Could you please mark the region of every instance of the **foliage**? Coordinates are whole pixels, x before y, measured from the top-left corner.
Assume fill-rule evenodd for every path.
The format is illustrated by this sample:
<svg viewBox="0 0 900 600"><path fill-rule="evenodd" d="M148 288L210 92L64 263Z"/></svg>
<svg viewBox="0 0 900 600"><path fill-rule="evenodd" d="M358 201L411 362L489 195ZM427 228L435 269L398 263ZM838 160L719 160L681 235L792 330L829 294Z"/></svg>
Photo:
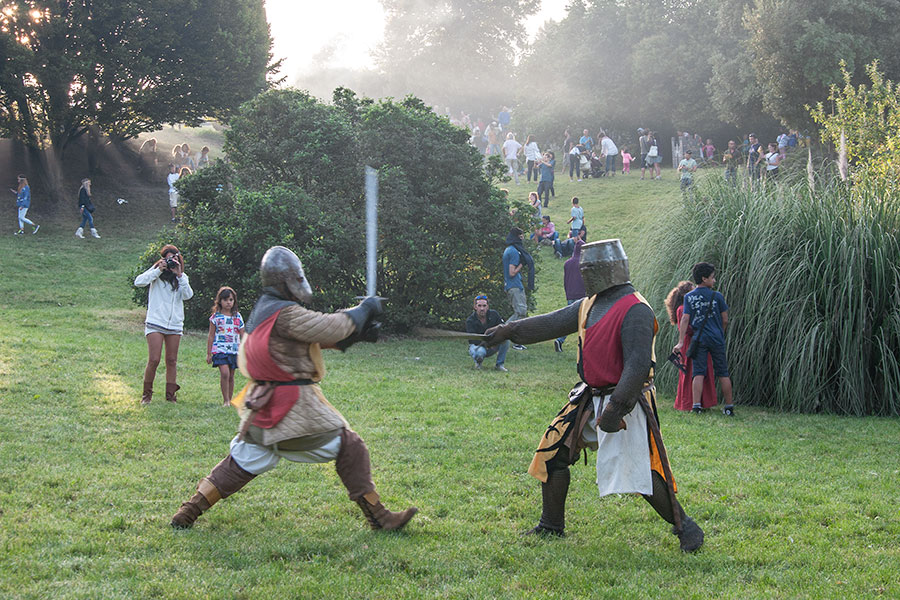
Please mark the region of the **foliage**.
<svg viewBox="0 0 900 600"><path fill-rule="evenodd" d="M885 78L878 68L878 61L865 66L871 84L868 88L864 83L855 88L852 84L850 72L842 65L843 87L832 86L829 100L832 110L828 113L820 101L811 112L812 119L822 127L821 135L823 140L836 148L840 147L842 134L845 139L846 156L857 181L865 180L871 183L880 181L884 184L897 181L900 167L900 88Z"/></svg>
<svg viewBox="0 0 900 600"><path fill-rule="evenodd" d="M653 266L651 297L659 301L677 281L688 278L692 264L701 260L712 262L718 269L717 282L729 305L728 357L730 370L740 402L790 411L835 413L849 415L900 415L900 245L894 235L900 225L900 206L892 199L869 191L851 196L847 187L838 183L810 194L807 184L777 185L751 191L732 188L717 178L699 186L698 201L686 203L667 219L648 258ZM667 328L658 342L659 353L674 345L674 328Z"/></svg>
<svg viewBox="0 0 900 600"><path fill-rule="evenodd" d="M194 0L190 2L159 0L138 3L101 0L90 2L52 2L41 0L4 1L0 19L0 46L6 59L0 62L0 135L14 137L35 148L50 148L59 153L72 141L95 128L115 140L133 138L142 132L158 129L165 123L183 122L196 125L203 116L223 117L265 87L270 43L262 0Z"/></svg>
<svg viewBox="0 0 900 600"><path fill-rule="evenodd" d="M386 12L385 38L376 55L379 68L385 79L388 92L400 96L411 93L432 103L437 102L495 115L502 106L513 102L513 78L516 68L514 59L518 50L527 44L523 21L540 7L538 0L381 0Z"/></svg>
<svg viewBox="0 0 900 600"><path fill-rule="evenodd" d="M365 290L365 204L363 190L364 165L369 164L379 171L379 216L378 293L390 299L385 323L402 332L413 326L454 322L471 310L472 297L481 291L495 298L505 298L500 264L506 232L516 223L527 230L531 212L519 200L510 200L490 184L482 168L482 159L468 143L466 133L430 111L420 100L410 97L401 102L361 100L348 90L338 90L335 105L326 106L297 90L271 90L245 105L235 119L226 141L231 165L208 169L179 181L184 212L173 240L192 261L191 272L213 290L227 282L247 301L259 294L256 276L259 260L266 248L277 243L289 247L300 256L312 285L318 289L315 307L327 311L345 307ZM194 304L187 308L190 324L203 323L205 306Z"/></svg>
<svg viewBox="0 0 900 600"><path fill-rule="evenodd" d="M130 303L129 263L168 220L164 201L140 203L128 189L129 204L114 209L97 205L103 239L74 240L74 212L62 213L36 236L12 236L14 223L2 222L0 300L8 326L0 329L0 499L4 521L0 533L0 597L15 600L242 598L389 598L398 600L676 597L742 600L749 598L879 599L900 597L897 501L898 420L789 414L741 406L735 419L673 411L671 387L659 386L659 416L683 507L706 531L706 547L697 555L683 555L668 527L642 499L633 495L597 499L593 463L574 466L566 513L567 538L547 540L519 535L540 519L540 485L524 472L537 442L575 378L573 337L556 354L550 341L508 354L509 373L474 372L462 341L404 339L354 346L347 353L323 352L328 372L322 384L325 395L369 445L377 490L390 509L416 505L421 511L402 533L372 532L330 465L282 463L202 515L192 531L172 532L167 521L226 452L238 422L232 410L221 408L218 370L206 365L206 330L185 332L178 356L179 403L163 402L164 366L160 365L153 404L138 406L148 349L142 333L143 310ZM567 213L562 198L577 193L584 203L595 239L626 230L629 256L640 240L654 241L645 215L670 211L680 193L667 171L661 183L625 178L558 184L555 221ZM565 306L560 262L548 260L537 291ZM469 441L480 439L483 451L474 460Z"/></svg>

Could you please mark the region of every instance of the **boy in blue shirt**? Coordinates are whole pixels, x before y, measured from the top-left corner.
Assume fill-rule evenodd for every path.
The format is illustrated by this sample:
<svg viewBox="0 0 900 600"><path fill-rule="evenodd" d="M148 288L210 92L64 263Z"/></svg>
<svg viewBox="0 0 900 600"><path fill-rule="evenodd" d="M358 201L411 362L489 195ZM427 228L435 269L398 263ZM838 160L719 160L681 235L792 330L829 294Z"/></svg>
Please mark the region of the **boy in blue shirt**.
<svg viewBox="0 0 900 600"><path fill-rule="evenodd" d="M732 388L726 354L724 334L728 324L728 307L722 294L712 289L715 284L715 266L706 262L701 262L694 265L691 276L698 287L684 296L683 315L679 323L679 340L673 351L681 354L685 354L684 341L689 325L698 339L698 353L692 360L693 366L692 393L693 401L692 412L701 413L701 402L703 383L707 367L707 354L711 355L715 374L721 386L725 401L723 412L726 416L734 416Z"/></svg>

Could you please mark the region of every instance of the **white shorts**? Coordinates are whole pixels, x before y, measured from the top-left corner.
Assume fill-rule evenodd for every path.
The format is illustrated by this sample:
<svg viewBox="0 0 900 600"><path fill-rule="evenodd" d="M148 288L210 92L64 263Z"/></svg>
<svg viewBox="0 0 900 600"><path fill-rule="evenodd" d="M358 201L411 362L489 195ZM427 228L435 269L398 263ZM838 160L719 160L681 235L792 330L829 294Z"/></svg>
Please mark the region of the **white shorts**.
<svg viewBox="0 0 900 600"><path fill-rule="evenodd" d="M235 436L230 444L231 455L242 469L255 475L261 474L274 468L282 457L294 462L313 463L322 463L332 461L336 459L341 447L341 435L339 432L336 436L319 448L305 451L285 451L278 449L277 444L270 446L263 446L250 442L240 440L239 436Z"/></svg>
<svg viewBox="0 0 900 600"><path fill-rule="evenodd" d="M169 190L169 206L173 208L177 207L178 205L179 196L178 192L174 190Z"/></svg>

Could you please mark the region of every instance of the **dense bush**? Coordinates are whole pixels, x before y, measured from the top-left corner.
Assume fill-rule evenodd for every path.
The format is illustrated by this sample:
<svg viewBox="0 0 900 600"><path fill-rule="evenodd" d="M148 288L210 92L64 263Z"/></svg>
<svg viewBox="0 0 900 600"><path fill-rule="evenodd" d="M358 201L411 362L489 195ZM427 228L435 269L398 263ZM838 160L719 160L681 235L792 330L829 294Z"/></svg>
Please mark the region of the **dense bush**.
<svg viewBox="0 0 900 600"><path fill-rule="evenodd" d="M316 294L315 308L328 311L353 304L353 297L365 293L365 229L364 166L371 165L379 171L379 202L377 292L389 299L385 321L396 332L416 326L457 323L471 311L472 296L480 292L504 299L501 260L506 232L516 223L525 229L531 210L509 199L488 180L477 152L466 143L466 133L435 114L417 99L372 101L358 98L347 90L337 90L334 105L322 105L301 91L279 90L265 93L244 106L227 134L228 164L220 164L179 181L183 217L171 240L162 240L148 251L135 271L143 270L163 241L175 243L184 252L197 299L185 305L189 326L204 326L212 296L221 284L235 287L246 309L258 295L257 265L266 248L282 243L299 254ZM134 297L140 302L144 297L138 289Z"/></svg>
<svg viewBox="0 0 900 600"><path fill-rule="evenodd" d="M853 193L841 182L811 193L807 184L770 186L754 191L735 189L712 177L699 186L697 201L687 202L674 214L667 215L665 227L645 251L641 284L654 306L662 306L663 297L679 280L689 279L692 264L705 259L718 267L718 286L729 304L728 359L738 402L798 412L822 411L850 415L899 415L900 411L900 249L895 233L900 225L900 206L893 197L864 191ZM667 356L676 339L675 328L663 323L657 348L660 357ZM674 369L660 369L660 386L674 387Z"/></svg>

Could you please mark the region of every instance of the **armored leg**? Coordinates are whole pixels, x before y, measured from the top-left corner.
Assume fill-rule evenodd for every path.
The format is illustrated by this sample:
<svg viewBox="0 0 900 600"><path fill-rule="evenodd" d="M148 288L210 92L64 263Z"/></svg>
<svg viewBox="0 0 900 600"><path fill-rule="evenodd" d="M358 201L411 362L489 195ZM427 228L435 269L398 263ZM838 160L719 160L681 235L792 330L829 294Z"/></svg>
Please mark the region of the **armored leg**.
<svg viewBox="0 0 900 600"><path fill-rule="evenodd" d="M190 528L199 516L219 500L228 497L243 487L256 476L240 468L230 454L215 466L208 476L200 481L198 485L198 492L188 501L184 503L172 519L171 526L178 529Z"/></svg>
<svg viewBox="0 0 900 600"><path fill-rule="evenodd" d="M678 502L672 502L666 482L657 472L652 472L653 494L643 496L663 519L673 525L672 533L679 538L682 551L687 552L692 552L696 550L704 543L704 533L694 520L686 515ZM679 514L682 527L682 531L678 531L675 525L675 510Z"/></svg>
<svg viewBox="0 0 900 600"><path fill-rule="evenodd" d="M349 498L358 504L373 529L393 530L402 528L417 513L417 508L412 507L400 512L392 512L384 507L372 481L369 453L364 441L352 429L344 428L341 434L341 447L336 460L336 470L347 490Z"/></svg>
<svg viewBox="0 0 900 600"><path fill-rule="evenodd" d="M542 499L542 512L540 520L537 526L526 532L526 536L534 534L564 536L565 518L565 504L570 481L570 468L566 467L548 471L548 481L541 483Z"/></svg>

